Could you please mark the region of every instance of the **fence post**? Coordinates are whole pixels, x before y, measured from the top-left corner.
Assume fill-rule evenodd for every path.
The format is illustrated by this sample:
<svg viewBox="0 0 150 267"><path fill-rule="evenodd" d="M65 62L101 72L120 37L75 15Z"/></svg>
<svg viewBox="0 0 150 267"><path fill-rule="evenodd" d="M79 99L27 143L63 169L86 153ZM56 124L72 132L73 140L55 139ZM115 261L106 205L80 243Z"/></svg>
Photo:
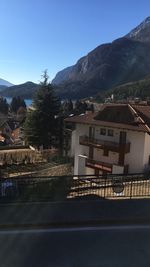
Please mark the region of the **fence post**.
<svg viewBox="0 0 150 267"><path fill-rule="evenodd" d="M106 181L107 177L105 175L105 179L104 192L104 199L106 196Z"/></svg>
<svg viewBox="0 0 150 267"><path fill-rule="evenodd" d="M133 181L131 180L130 193L130 199L132 199L132 185Z"/></svg>

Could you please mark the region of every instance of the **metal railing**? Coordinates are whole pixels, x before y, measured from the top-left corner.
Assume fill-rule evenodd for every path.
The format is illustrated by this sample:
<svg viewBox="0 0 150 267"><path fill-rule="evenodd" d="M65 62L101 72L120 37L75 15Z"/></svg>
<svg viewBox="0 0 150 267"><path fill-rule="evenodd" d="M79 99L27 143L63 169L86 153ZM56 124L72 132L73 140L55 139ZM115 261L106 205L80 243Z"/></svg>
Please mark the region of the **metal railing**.
<svg viewBox="0 0 150 267"><path fill-rule="evenodd" d="M11 202L17 202L48 201L67 201L70 199L127 199L142 198L146 198L150 197L150 175L145 176L142 174L126 175L117 175L97 176L73 176L51 177L34 177L32 176L10 178L4 178L0 180L0 203Z"/></svg>
<svg viewBox="0 0 150 267"><path fill-rule="evenodd" d="M107 171L112 172L112 170L113 164L108 163L100 161L95 160L88 158L87 157L86 164L87 168L89 165L89 167L98 168L102 170L103 170Z"/></svg>

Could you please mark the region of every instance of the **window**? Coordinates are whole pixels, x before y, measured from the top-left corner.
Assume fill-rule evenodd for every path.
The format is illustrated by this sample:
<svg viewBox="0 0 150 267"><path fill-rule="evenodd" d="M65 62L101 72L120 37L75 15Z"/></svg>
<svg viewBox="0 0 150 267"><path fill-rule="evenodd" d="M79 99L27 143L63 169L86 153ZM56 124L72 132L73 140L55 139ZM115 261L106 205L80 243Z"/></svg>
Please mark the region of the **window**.
<svg viewBox="0 0 150 267"><path fill-rule="evenodd" d="M108 130L108 136L113 136L113 130L109 129Z"/></svg>
<svg viewBox="0 0 150 267"><path fill-rule="evenodd" d="M101 136L102 135L106 135L106 129L105 128L101 128L100 131Z"/></svg>
<svg viewBox="0 0 150 267"><path fill-rule="evenodd" d="M109 152L108 149L104 149L103 156L107 156L108 157L109 156Z"/></svg>

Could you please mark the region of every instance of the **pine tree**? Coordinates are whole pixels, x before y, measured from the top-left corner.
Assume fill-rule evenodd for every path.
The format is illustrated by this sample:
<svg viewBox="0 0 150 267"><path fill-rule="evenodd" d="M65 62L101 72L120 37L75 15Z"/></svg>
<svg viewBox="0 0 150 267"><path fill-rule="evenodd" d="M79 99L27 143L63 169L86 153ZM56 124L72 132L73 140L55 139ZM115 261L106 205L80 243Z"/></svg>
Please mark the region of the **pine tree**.
<svg viewBox="0 0 150 267"><path fill-rule="evenodd" d="M8 110L9 106L5 98L1 97L0 98L0 112L4 114L8 114Z"/></svg>
<svg viewBox="0 0 150 267"><path fill-rule="evenodd" d="M15 97L13 97L10 105L11 109L11 111L14 111L12 112L17 113L18 109L21 107L26 108L26 105L24 99L23 99L19 96Z"/></svg>
<svg viewBox="0 0 150 267"><path fill-rule="evenodd" d="M53 137L57 137L59 121L59 117L60 103L59 99L57 98L54 92L53 86L48 82L48 78L47 71L44 71L43 77L43 81L41 82L33 103L34 109L34 111L33 111L27 115L27 118L25 122L25 135L28 142L29 143L33 145L37 145L38 146L43 145L44 148L50 147L52 144L52 139Z"/></svg>

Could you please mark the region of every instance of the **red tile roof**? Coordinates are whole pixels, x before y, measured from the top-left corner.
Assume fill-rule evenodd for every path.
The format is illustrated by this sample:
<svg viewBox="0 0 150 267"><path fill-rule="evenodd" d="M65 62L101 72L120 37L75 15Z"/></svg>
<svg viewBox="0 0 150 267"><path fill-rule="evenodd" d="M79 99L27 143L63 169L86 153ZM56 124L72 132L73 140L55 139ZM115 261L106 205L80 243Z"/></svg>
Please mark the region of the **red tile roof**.
<svg viewBox="0 0 150 267"><path fill-rule="evenodd" d="M103 109L96 113L91 113L77 116L69 117L64 120L67 122L83 124L96 125L100 126L125 129L139 131L146 132L150 133L150 107L148 106L132 106L125 104L111 104L107 105L103 105Z"/></svg>

